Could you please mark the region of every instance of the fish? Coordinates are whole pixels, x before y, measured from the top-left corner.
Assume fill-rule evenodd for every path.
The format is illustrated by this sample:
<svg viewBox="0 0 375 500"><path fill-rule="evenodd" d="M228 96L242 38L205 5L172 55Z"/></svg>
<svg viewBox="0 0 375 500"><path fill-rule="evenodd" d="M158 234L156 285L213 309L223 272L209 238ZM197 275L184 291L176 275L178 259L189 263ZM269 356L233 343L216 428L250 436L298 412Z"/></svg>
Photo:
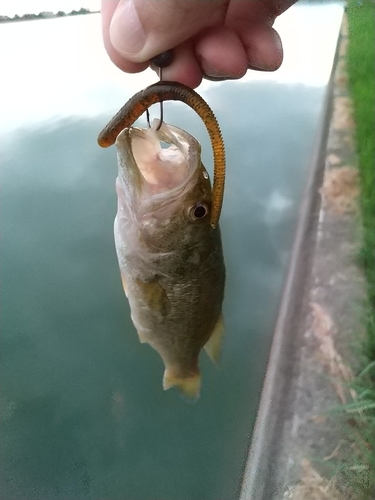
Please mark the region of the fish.
<svg viewBox="0 0 375 500"><path fill-rule="evenodd" d="M215 364L219 360L224 332L222 309L225 285L225 268L220 230L218 223L223 200L225 173L225 150L219 125L210 107L193 89L179 83L161 81L146 88L134 95L111 120L98 136L98 144L102 147L117 145L118 173L116 184L118 205L114 226L115 244L124 292L129 302L132 321L136 329L141 343L148 343L160 356L164 364L163 390L175 387L187 397L197 399L200 393L201 381L199 366L199 358L203 347ZM147 128L133 127L134 122L151 105L165 100L180 100L194 109L204 122L211 140L214 159L214 179L212 188L208 172L201 162L201 148L199 142L186 131L157 119Z"/></svg>
<svg viewBox="0 0 375 500"><path fill-rule="evenodd" d="M164 122L158 131L159 120L154 120L153 127L145 129L133 127L124 129L116 139L118 159L118 177L116 183L118 206L114 227L116 249L124 291L129 301L132 319L141 343L147 343L157 351L165 366L163 385L165 390L175 386L188 397L197 398L200 392L199 354L204 347L214 363L218 362L223 333L222 307L225 283L225 268L219 227L213 228L210 223L210 213L212 206L212 191L209 175L200 158L201 148L197 140L187 132Z"/></svg>

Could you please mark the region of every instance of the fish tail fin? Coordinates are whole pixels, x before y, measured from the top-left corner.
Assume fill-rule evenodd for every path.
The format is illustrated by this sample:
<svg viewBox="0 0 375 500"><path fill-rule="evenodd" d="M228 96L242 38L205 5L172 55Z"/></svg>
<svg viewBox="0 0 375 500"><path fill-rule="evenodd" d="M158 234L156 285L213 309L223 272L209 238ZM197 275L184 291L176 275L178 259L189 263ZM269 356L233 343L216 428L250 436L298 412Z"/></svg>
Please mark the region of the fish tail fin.
<svg viewBox="0 0 375 500"><path fill-rule="evenodd" d="M166 369L164 373L163 384L164 391L176 386L184 395L190 398L196 399L199 398L201 381L199 372L189 377L179 377L172 374L170 370Z"/></svg>
<svg viewBox="0 0 375 500"><path fill-rule="evenodd" d="M221 313L216 324L209 339L205 345L204 348L206 352L213 362L216 364L219 362L221 352L221 348L224 334L224 330L223 317Z"/></svg>

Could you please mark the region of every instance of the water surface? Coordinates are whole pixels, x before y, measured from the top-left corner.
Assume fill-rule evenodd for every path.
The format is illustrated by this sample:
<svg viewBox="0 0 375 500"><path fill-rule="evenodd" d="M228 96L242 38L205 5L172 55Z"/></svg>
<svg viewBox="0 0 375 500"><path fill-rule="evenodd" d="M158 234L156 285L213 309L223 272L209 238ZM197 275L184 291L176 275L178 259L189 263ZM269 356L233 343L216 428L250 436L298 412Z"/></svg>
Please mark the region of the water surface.
<svg viewBox="0 0 375 500"><path fill-rule="evenodd" d="M113 240L113 221L116 209L114 183L117 169L114 149L102 150L96 146L96 134L128 97L154 79L151 73L136 77L121 75L107 60L101 45L97 15L0 26L0 43L12 47L3 58L6 93L2 93L3 114L1 124L2 197L1 272L2 276L1 363L1 497L34 499L225 500L235 498L254 421L301 198L326 87L274 80L230 82L204 86L202 91L220 120L227 147L228 173L224 207L221 222L228 279L224 307L226 338L220 368L213 366L203 353L201 359L203 384L201 397L197 404L189 404L174 391L163 392L161 384L163 367L158 355L150 347L139 343L121 286ZM193 112L182 105L169 103L165 108L166 120L194 134L202 143L204 163L211 170L211 151L206 131ZM28 46L17 44L22 29L27 30ZM14 69L14 62L23 60L23 67Z"/></svg>

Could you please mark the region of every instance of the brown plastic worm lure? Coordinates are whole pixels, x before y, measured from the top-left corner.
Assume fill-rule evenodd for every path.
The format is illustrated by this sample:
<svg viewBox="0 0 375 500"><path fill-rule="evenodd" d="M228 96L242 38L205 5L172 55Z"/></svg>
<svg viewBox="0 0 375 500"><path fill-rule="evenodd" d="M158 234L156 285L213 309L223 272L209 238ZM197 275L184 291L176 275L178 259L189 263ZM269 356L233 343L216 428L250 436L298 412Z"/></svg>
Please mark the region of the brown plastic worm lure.
<svg viewBox="0 0 375 500"><path fill-rule="evenodd" d="M98 143L101 147L105 148L114 144L119 133L124 129L131 126L150 106L156 103L171 100L183 102L193 109L200 117L206 126L210 138L213 151L214 161L214 173L212 197L211 226L215 228L218 222L220 216L224 194L225 176L225 150L221 131L217 120L212 110L202 97L196 92L189 87L176 82L161 81L148 87L134 95L120 110L100 133L98 137Z"/></svg>

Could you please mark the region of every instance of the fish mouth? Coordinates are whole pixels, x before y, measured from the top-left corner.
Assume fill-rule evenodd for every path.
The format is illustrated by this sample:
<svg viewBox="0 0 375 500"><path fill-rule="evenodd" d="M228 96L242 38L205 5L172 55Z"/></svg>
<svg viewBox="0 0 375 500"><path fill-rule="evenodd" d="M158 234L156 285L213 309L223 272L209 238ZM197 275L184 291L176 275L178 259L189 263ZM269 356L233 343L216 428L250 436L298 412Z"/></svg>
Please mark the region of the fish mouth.
<svg viewBox="0 0 375 500"><path fill-rule="evenodd" d="M124 129L117 138L116 145L118 150L119 162L121 176L128 180L127 185L132 184L139 194L149 197L179 191L187 185L198 169L200 162L200 145L196 139L183 130L163 122L159 128L160 121L155 119L151 127L146 129L133 127Z"/></svg>

